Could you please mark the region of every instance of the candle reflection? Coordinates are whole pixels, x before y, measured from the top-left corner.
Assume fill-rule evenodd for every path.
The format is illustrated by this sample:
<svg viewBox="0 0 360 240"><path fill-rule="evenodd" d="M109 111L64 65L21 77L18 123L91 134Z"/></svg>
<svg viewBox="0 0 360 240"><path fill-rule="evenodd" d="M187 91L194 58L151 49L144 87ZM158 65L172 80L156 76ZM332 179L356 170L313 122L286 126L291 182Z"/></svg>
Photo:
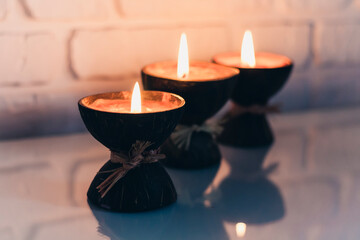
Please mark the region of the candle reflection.
<svg viewBox="0 0 360 240"><path fill-rule="evenodd" d="M247 180L242 171L248 162L262 162L259 158L264 159L268 149L256 150L243 150L239 152L232 148L222 149L224 158L220 165L210 168L190 171L171 168L167 169L177 190L179 198L177 204L171 206L160 211L156 211L146 214L133 215L121 214L113 214L95 209L91 205L93 213L99 222L99 231L114 240L121 239L223 239L249 239L248 226L268 223L281 219L285 213L284 205L281 194L277 186L263 176L255 179ZM230 229L226 227L227 223L232 224ZM137 231L141 228L145 231ZM252 176L256 173L252 172Z"/></svg>
<svg viewBox="0 0 360 240"><path fill-rule="evenodd" d="M245 223L241 222L240 222L236 224L236 234L238 238L243 238L245 236L246 232L246 227L247 227Z"/></svg>
<svg viewBox="0 0 360 240"><path fill-rule="evenodd" d="M225 222L232 223L230 231L238 238L244 238L246 234L247 226L254 224L262 224L281 219L285 213L284 203L280 191L276 185L267 179L267 175L271 173L277 165L269 165L265 168L262 167L262 163L265 158L269 148L245 149L238 149L230 147L220 146L221 151L223 158L219 169L213 181L205 192L205 198L210 200L211 209L215 209Z"/></svg>

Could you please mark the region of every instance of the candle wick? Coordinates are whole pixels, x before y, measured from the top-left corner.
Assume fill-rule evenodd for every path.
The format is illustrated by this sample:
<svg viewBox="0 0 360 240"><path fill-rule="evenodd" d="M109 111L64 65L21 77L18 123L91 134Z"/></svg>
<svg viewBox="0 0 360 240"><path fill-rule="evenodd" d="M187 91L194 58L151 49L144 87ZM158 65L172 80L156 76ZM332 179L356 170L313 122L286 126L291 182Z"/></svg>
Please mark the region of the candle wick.
<svg viewBox="0 0 360 240"><path fill-rule="evenodd" d="M188 75L185 73L181 76L182 79L187 78Z"/></svg>

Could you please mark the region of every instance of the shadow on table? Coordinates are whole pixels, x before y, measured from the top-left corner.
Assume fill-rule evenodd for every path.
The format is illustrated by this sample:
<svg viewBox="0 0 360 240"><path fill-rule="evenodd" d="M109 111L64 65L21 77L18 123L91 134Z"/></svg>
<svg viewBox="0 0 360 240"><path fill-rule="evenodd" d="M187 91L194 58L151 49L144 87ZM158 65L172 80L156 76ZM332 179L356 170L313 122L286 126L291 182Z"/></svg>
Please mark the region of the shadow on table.
<svg viewBox="0 0 360 240"><path fill-rule="evenodd" d="M89 203L94 215L99 223L99 233L108 236L111 240L118 239L229 239L229 233L225 230L224 221L236 223L241 222L248 224L259 224L271 222L282 218L285 213L282 197L277 187L266 178L266 170L255 171L250 174L246 172L239 162L245 160L262 161L266 154L268 149L248 150L243 150L240 155L233 153L231 149L222 149L224 158L220 166L199 170L186 170L168 169L178 192L178 202L168 207L150 212L130 214L108 212L93 206Z"/></svg>

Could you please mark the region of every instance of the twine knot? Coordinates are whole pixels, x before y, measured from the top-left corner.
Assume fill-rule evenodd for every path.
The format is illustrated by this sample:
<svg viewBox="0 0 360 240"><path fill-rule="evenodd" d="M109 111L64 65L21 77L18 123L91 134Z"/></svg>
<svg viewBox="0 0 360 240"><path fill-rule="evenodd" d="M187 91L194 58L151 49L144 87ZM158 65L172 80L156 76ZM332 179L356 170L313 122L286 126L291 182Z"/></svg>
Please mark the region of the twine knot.
<svg viewBox="0 0 360 240"><path fill-rule="evenodd" d="M205 123L201 125L193 125L189 126L185 125L178 125L175 129L171 136L171 139L176 146L180 149L183 149L188 150L190 146L192 134L195 132L205 132L210 134L214 139L222 132L223 128L222 126L215 122L211 123Z"/></svg>
<svg viewBox="0 0 360 240"><path fill-rule="evenodd" d="M107 177L102 183L97 186L98 191L101 195L101 198L105 197L109 190L122 178L132 169L140 165L141 164L154 163L160 160L165 158L165 154L159 154L159 148L154 150L144 151L153 144L148 141L136 141L136 143L131 146L131 148L127 154L121 152L117 152L111 151L110 158L111 163L121 163L122 165L121 167L111 170L98 172L98 174L109 173L113 173Z"/></svg>

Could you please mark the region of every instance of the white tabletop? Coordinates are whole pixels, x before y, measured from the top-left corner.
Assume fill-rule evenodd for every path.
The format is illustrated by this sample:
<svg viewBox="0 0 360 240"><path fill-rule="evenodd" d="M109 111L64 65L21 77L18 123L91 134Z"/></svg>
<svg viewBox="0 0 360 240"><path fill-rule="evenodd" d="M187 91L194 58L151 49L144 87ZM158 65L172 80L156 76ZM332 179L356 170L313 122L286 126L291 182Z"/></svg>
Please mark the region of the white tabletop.
<svg viewBox="0 0 360 240"><path fill-rule="evenodd" d="M0 240L15 240L114 239L291 239L327 240L336 239L360 239L360 108L351 109L334 110L287 114L271 117L271 121L276 137L276 143L271 148L247 149L236 149L221 147L224 157L220 165L208 169L193 171L187 171L168 169L178 191L178 201L169 207L145 213L127 214L107 212L89 205L86 198L86 191L97 170L107 161L110 153L87 133L62 136L0 142ZM265 157L263 171L254 176L248 176L240 165L245 161L260 160ZM236 223L246 223L247 229L244 237L236 233Z"/></svg>

